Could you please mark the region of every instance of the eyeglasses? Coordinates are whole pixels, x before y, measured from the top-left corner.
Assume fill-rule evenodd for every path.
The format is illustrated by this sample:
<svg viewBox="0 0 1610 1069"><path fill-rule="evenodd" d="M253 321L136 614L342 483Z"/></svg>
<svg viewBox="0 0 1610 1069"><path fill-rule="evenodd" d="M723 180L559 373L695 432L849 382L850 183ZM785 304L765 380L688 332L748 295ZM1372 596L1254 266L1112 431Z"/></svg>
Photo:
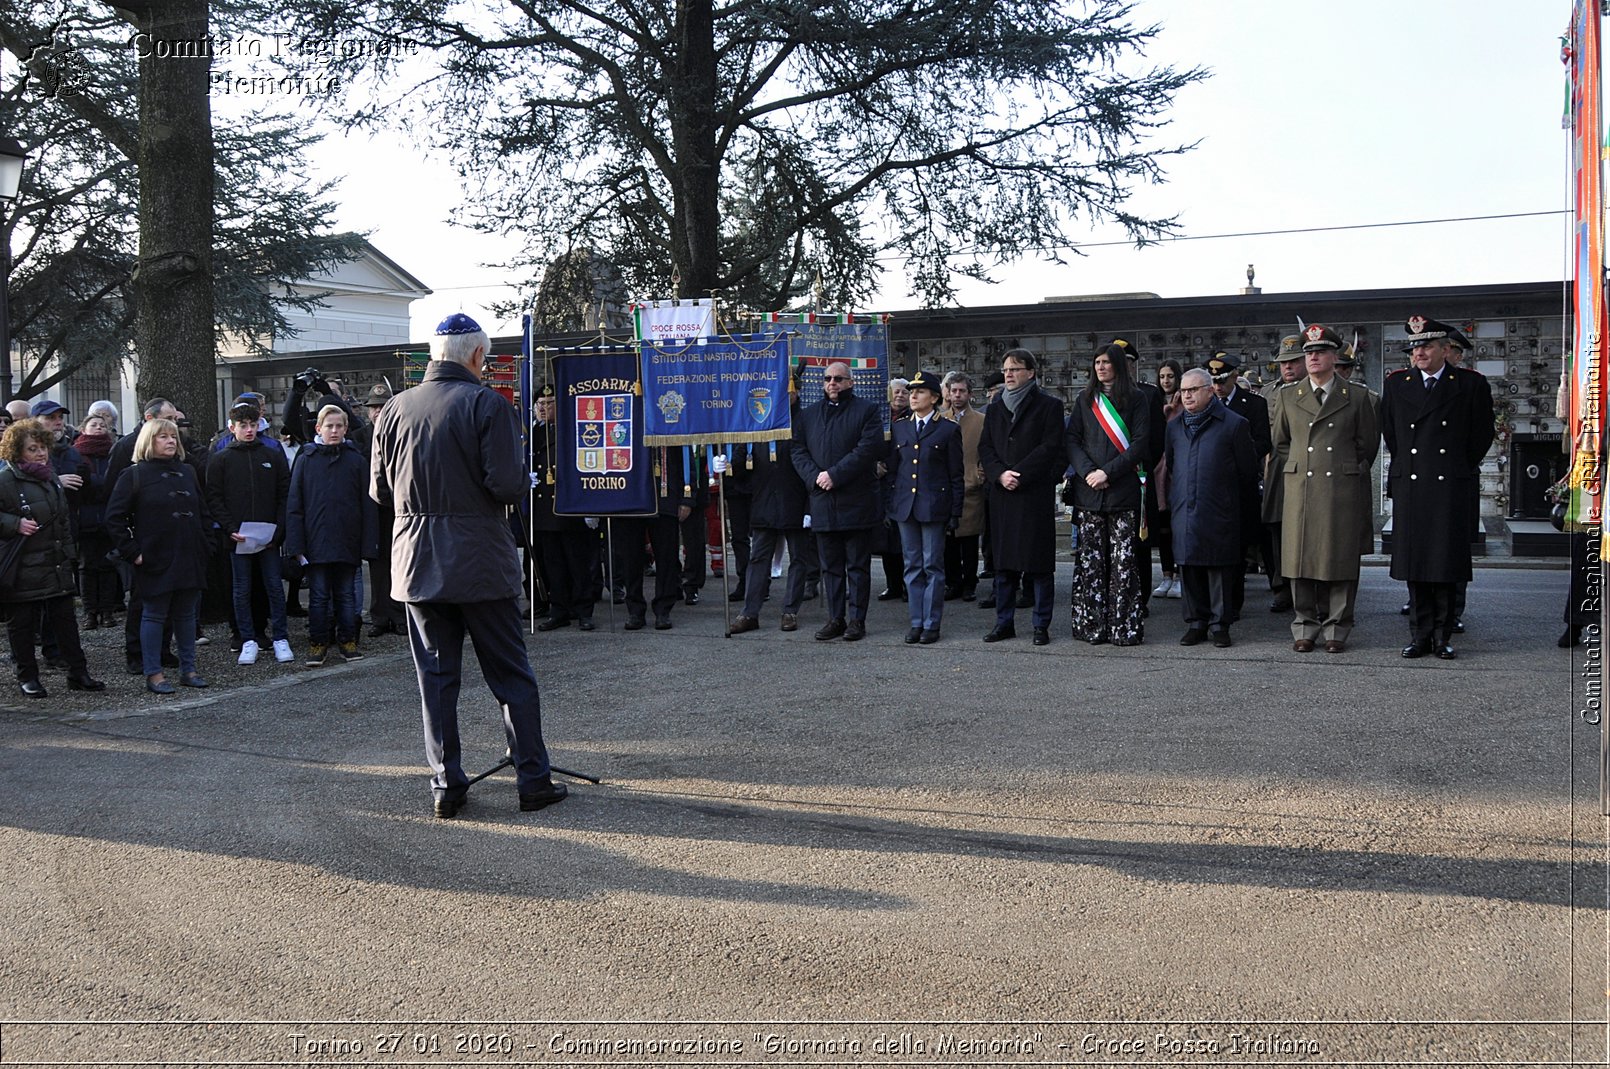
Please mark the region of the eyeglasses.
<svg viewBox="0 0 1610 1069"><path fill-rule="evenodd" d="M1211 389L1211 386L1203 385L1193 387L1181 387L1178 392L1183 393L1193 393Z"/></svg>
<svg viewBox="0 0 1610 1069"><path fill-rule="evenodd" d="M824 381L831 382L847 382L851 381L851 376L829 375L824 376Z"/></svg>

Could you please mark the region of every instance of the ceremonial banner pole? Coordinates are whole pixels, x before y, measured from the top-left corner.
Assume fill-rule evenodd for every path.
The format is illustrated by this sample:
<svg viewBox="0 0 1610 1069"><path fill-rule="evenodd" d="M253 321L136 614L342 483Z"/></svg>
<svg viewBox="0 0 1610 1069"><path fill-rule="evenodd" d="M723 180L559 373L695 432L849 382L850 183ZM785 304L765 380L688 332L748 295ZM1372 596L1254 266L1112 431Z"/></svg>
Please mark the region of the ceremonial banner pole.
<svg viewBox="0 0 1610 1069"><path fill-rule="evenodd" d="M718 500L718 511L720 546L722 553L723 566L722 577L723 581L724 635L728 638L732 638L731 608L729 584L729 574L734 557L728 545L727 524L727 512L724 489L725 483L725 473L718 473L715 477Z"/></svg>
<svg viewBox="0 0 1610 1069"><path fill-rule="evenodd" d="M613 517L605 517L607 566L603 569L606 580L607 589L605 594L609 609L610 632L615 633L615 603L614 594L616 578L615 569L615 560L613 552Z"/></svg>

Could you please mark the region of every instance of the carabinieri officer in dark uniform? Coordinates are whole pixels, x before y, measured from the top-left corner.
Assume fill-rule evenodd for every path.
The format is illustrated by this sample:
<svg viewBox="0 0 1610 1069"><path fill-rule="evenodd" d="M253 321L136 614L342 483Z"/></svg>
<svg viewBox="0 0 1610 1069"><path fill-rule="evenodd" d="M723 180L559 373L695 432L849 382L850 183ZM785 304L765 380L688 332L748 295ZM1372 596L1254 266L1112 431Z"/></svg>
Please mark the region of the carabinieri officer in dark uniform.
<svg viewBox="0 0 1610 1069"><path fill-rule="evenodd" d="M941 395L941 380L935 372L920 372L907 383L911 416L893 423L890 464L891 500L889 514L898 527L903 554L905 583L911 624L905 643L933 644L939 640L945 588L944 553L946 532L959 522L966 492L960 426L940 415L936 407Z"/></svg>
<svg viewBox="0 0 1610 1069"><path fill-rule="evenodd" d="M1401 651L1405 658L1417 658L1434 651L1441 660L1457 656L1450 642L1455 627L1457 586L1472 579L1471 555L1480 465L1494 438L1494 410L1489 383L1480 373L1455 366L1448 357L1458 349L1468 350L1471 344L1458 329L1419 315L1408 318L1406 346L1414 366L1390 374L1384 382L1380 407L1381 424L1391 459L1387 483L1393 504L1392 577L1409 584L1411 643Z"/></svg>

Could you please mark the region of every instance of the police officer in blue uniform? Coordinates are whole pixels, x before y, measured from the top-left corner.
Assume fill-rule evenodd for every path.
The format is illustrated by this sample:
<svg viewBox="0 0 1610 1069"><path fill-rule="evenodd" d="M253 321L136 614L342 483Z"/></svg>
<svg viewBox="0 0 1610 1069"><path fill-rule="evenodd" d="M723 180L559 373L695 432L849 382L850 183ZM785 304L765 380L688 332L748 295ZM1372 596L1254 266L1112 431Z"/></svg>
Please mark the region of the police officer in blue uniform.
<svg viewBox="0 0 1610 1069"><path fill-rule="evenodd" d="M923 371L907 382L911 416L893 423L890 467L891 500L889 514L899 531L904 563L904 576L911 626L905 639L907 644L933 644L939 640L945 588L944 553L946 531L954 528L960 520L966 491L960 425L941 416L936 408L941 395L941 380L936 373Z"/></svg>

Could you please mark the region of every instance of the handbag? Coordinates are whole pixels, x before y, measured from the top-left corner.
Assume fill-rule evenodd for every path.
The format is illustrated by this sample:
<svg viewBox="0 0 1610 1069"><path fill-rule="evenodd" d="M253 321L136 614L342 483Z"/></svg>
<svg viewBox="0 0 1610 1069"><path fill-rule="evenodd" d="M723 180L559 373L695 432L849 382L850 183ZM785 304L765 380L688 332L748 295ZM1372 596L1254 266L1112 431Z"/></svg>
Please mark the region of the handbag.
<svg viewBox="0 0 1610 1069"><path fill-rule="evenodd" d="M0 539L0 601L8 600L18 576L23 547L26 537L20 533L7 538ZM29 516L32 510L19 488L18 493L22 516Z"/></svg>

